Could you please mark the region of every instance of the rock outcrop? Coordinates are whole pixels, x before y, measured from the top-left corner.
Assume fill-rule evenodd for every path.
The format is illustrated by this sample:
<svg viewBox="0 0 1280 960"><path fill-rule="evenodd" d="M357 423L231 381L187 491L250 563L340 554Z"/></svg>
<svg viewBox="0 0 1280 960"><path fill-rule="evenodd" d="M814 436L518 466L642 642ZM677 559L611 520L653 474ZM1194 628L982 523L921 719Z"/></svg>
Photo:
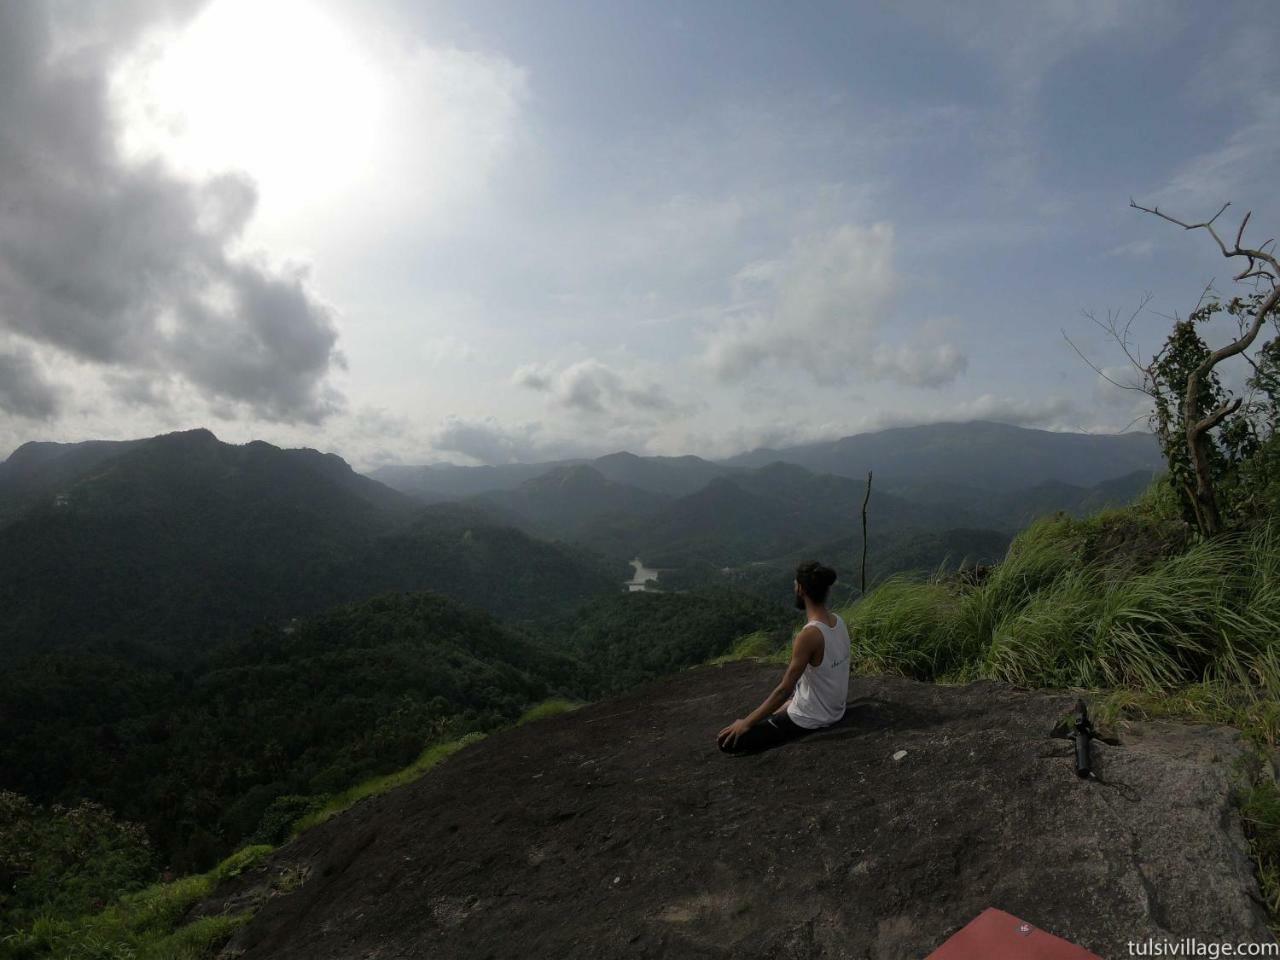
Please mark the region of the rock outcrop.
<svg viewBox="0 0 1280 960"><path fill-rule="evenodd" d="M1129 956L1126 942L1153 938L1258 941L1271 939L1232 795L1246 753L1236 731L1178 724L1133 724L1118 731L1122 746L1095 748L1100 782L1077 780L1066 741L1049 737L1075 697L987 683L948 687L891 679L854 679L847 719L835 728L761 755L729 758L715 749L714 731L758 702L776 680L777 666L733 664L693 670L614 700L499 734L466 749L416 783L367 802L304 835L277 853L266 869L304 879L291 893L268 900L227 949L244 960L350 960L354 958L893 958L923 957L987 906L996 906L1105 957Z"/></svg>

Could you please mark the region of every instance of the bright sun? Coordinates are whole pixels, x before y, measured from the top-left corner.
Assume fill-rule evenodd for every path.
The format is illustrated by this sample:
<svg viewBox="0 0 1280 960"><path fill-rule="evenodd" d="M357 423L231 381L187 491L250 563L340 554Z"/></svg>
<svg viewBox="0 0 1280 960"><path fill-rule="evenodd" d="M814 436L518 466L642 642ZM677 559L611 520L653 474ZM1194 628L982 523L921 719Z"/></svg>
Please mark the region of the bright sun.
<svg viewBox="0 0 1280 960"><path fill-rule="evenodd" d="M373 178L387 149L387 78L344 24L301 0L216 0L179 33L152 37L121 67L114 79L114 100L122 120L122 147L134 159L160 156L186 173L202 176L231 170L246 171L259 186L262 216L279 226L305 215L307 208L352 190Z"/></svg>

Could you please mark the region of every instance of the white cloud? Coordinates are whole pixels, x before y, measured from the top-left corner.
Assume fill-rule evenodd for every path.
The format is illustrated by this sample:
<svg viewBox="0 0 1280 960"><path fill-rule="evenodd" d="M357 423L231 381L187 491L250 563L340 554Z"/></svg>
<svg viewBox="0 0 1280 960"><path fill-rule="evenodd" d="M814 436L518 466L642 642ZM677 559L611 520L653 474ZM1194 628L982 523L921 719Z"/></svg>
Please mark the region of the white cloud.
<svg viewBox="0 0 1280 960"><path fill-rule="evenodd" d="M928 347L893 346L880 342L884 320L892 313L898 284L893 264L893 227L886 222L864 227L845 225L830 232L797 240L783 258L749 264L732 279L735 296L759 301L759 308L728 312L704 334L704 362L723 382L741 381L763 367L804 370L819 384L853 383L860 379L887 380L914 386L934 387L948 383L964 370L968 359L958 346L932 338Z"/></svg>
<svg viewBox="0 0 1280 960"><path fill-rule="evenodd" d="M961 422L973 420L990 420L1018 426L1063 429L1069 429L1071 420L1077 410L1067 397L1053 396L1038 398L1014 397L987 393L928 412L895 417L891 414L881 415L880 422L885 426L937 422Z"/></svg>
<svg viewBox="0 0 1280 960"><path fill-rule="evenodd" d="M261 200L250 238L279 252L321 258L327 250L373 241L387 243L390 230L428 225L474 201L511 144L528 85L523 70L499 56L406 40L400 29L383 18L355 16L301 0L213 0L182 29L152 32L113 73L112 94L128 156L141 160L158 157L191 176L207 176L229 169L242 170L257 183Z"/></svg>
<svg viewBox="0 0 1280 960"><path fill-rule="evenodd" d="M560 440L546 437L542 425L536 421L505 425L493 417L472 418L448 416L430 436L431 446L437 450L460 454L472 460L486 464L501 464L517 462L533 462L561 458L568 455L567 449L570 445Z"/></svg>

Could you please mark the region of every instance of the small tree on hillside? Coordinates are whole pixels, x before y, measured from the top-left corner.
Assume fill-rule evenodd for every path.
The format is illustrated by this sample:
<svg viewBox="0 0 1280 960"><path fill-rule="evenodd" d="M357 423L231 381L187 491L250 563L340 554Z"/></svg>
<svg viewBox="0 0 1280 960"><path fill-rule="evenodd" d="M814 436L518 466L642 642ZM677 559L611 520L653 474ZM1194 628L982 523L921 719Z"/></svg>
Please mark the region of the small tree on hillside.
<svg viewBox="0 0 1280 960"><path fill-rule="evenodd" d="M1226 245L1214 225L1230 204L1226 204L1208 221L1188 224L1153 207L1148 208L1131 201L1131 206L1189 230L1203 229L1210 234L1225 258L1244 260L1244 268L1232 279L1239 284L1252 284L1251 292L1223 303L1208 287L1188 319L1174 319L1174 328L1161 350L1144 363L1129 338L1131 324L1147 303L1146 299L1122 327L1114 314L1099 325L1116 341L1140 377L1140 384L1121 384L1092 364L1094 370L1114 385L1143 392L1153 400L1151 422L1169 467L1171 482L1180 495L1189 518L1204 536L1216 536L1224 527L1221 489L1235 481L1238 467L1256 453L1262 440L1274 433L1280 384L1280 338L1266 343L1252 356L1248 353L1268 319L1274 320L1280 298L1280 265L1271 239L1256 248L1241 246L1250 214L1244 216L1232 245ZM1220 363L1241 355L1252 365L1254 371L1247 382L1250 398L1234 397L1223 387L1218 372ZM1218 349L1209 348L1198 327L1223 312L1236 319L1236 337Z"/></svg>
<svg viewBox="0 0 1280 960"><path fill-rule="evenodd" d="M1179 448L1177 467L1181 467L1183 449L1191 475L1173 476L1189 499L1200 532L1211 537L1222 531L1223 522L1216 481L1222 474L1222 457L1237 462L1250 454L1258 439L1248 415L1239 419L1218 434L1221 445L1215 444L1212 432L1241 410L1243 397L1228 398L1217 379L1216 368L1226 359L1247 353L1280 300L1280 262L1273 253L1275 241L1269 240L1256 249L1241 245L1251 214L1244 215L1232 246L1225 244L1214 224L1229 206L1225 203L1209 221L1189 224L1160 211L1158 207L1146 208L1131 200L1131 206L1188 230L1205 229L1226 259L1242 259L1246 265L1232 279L1237 283L1254 282L1253 295L1233 298L1225 307L1217 299L1201 305L1188 320L1177 324L1168 344L1153 363L1152 382L1160 389L1174 389L1173 397L1157 395L1157 424L1164 423L1171 450ZM1217 350L1208 349L1194 327L1224 309L1237 319L1238 336ZM1175 471L1175 460L1170 460L1171 473ZM1176 392L1181 386L1181 403ZM1264 357L1275 352L1268 348Z"/></svg>

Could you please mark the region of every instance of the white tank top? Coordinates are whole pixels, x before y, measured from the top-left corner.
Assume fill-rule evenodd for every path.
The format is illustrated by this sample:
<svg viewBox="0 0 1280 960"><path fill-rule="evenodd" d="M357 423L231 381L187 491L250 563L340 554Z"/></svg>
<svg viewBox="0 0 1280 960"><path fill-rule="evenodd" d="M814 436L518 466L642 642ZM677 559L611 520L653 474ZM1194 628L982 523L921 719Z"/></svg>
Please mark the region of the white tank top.
<svg viewBox="0 0 1280 960"><path fill-rule="evenodd" d="M811 620L805 626L816 625L824 637L824 651L822 663L816 667L811 663L807 665L797 684L788 709L789 716L798 726L811 729L827 726L841 719L844 715L849 683L850 640L845 623L838 614L834 614L836 622L832 627L817 619Z"/></svg>

